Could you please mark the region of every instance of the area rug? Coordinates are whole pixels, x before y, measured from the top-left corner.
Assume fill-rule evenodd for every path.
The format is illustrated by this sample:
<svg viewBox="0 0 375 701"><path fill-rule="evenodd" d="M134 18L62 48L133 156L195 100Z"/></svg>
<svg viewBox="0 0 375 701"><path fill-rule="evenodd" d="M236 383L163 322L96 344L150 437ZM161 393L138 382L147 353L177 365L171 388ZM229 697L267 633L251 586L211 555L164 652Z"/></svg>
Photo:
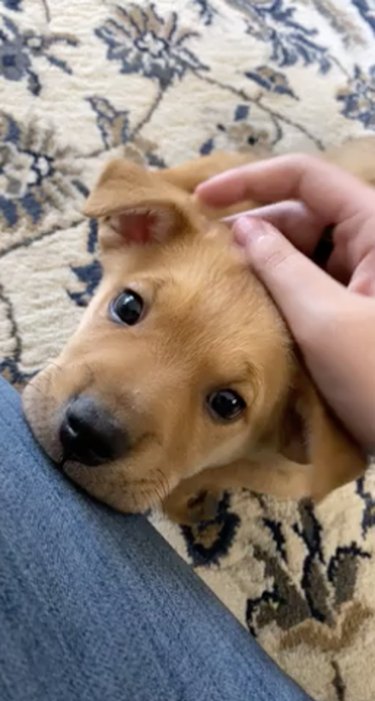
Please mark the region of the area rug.
<svg viewBox="0 0 375 701"><path fill-rule="evenodd" d="M101 273L96 258L96 225L81 216L82 203L104 160L120 153L156 168L174 164L197 154L224 148L246 151L261 141L280 153L290 150L314 151L375 129L375 0L158 0L153 3L97 0L0 0L0 136L0 329L1 373L19 389L48 359L56 354L74 329ZM375 617L375 474L370 470L364 479L337 492L316 509L259 497L243 492L224 496L216 521L205 527L181 529L155 514L152 521L274 659L316 699L323 701L374 701Z"/></svg>

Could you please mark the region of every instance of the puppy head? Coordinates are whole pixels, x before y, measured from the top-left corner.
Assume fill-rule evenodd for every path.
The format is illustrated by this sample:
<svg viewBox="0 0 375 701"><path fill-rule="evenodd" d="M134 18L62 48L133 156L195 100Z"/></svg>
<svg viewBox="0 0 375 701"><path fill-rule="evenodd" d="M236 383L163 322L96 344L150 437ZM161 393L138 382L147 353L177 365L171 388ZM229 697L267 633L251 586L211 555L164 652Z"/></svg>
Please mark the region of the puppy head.
<svg viewBox="0 0 375 701"><path fill-rule="evenodd" d="M245 266L238 251L230 246L228 233L223 224L208 222L190 196L158 175L122 160L109 164L86 204L86 214L100 219L103 279L76 332L59 357L32 381L24 393L25 413L35 435L51 458L61 466L64 472L93 495L122 511L143 511L163 499L181 480L209 467L223 465L242 457L250 457L267 446L296 454L296 436L298 432L297 459L309 462L311 450L318 456L321 474L332 476L324 482L324 492L353 476L353 450L348 439L315 408L321 406L307 379L301 384L301 373L286 327L263 287ZM326 439L331 446L336 439L346 445L348 457L340 465L340 475L335 474L321 445Z"/></svg>

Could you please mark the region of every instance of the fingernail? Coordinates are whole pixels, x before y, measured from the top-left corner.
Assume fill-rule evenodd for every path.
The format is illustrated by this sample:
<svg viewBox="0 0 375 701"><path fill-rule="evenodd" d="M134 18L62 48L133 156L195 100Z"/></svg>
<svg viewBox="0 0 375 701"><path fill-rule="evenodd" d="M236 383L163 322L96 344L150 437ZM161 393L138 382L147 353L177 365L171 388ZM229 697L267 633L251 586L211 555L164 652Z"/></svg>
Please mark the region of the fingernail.
<svg viewBox="0 0 375 701"><path fill-rule="evenodd" d="M250 240L258 239L270 233L270 228L268 224L262 220L254 217L240 217L235 223L233 227L233 235L236 243L242 246L246 246L247 242Z"/></svg>

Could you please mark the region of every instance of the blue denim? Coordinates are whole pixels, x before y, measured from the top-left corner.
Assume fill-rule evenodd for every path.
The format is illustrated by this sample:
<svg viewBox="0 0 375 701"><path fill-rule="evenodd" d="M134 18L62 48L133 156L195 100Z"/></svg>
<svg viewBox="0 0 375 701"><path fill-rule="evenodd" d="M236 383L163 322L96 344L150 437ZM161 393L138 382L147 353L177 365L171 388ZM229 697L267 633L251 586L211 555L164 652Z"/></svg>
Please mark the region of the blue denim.
<svg viewBox="0 0 375 701"><path fill-rule="evenodd" d="M281 672L250 636L143 517L119 515L82 494L51 465L34 441L23 419L18 395L0 379L0 701L295 701L308 701L306 694Z"/></svg>

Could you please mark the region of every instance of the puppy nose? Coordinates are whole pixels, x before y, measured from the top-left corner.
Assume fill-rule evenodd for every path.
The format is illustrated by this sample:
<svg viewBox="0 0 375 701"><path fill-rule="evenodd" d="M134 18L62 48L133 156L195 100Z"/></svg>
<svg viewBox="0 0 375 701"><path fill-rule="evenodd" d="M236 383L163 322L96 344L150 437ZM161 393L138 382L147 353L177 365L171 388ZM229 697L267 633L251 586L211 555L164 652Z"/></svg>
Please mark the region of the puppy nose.
<svg viewBox="0 0 375 701"><path fill-rule="evenodd" d="M63 449L64 459L75 460L87 466L95 466L115 460L125 453L128 447L128 442L126 433L108 411L92 397L85 395L81 395L70 402L66 409L60 429L60 439Z"/></svg>

